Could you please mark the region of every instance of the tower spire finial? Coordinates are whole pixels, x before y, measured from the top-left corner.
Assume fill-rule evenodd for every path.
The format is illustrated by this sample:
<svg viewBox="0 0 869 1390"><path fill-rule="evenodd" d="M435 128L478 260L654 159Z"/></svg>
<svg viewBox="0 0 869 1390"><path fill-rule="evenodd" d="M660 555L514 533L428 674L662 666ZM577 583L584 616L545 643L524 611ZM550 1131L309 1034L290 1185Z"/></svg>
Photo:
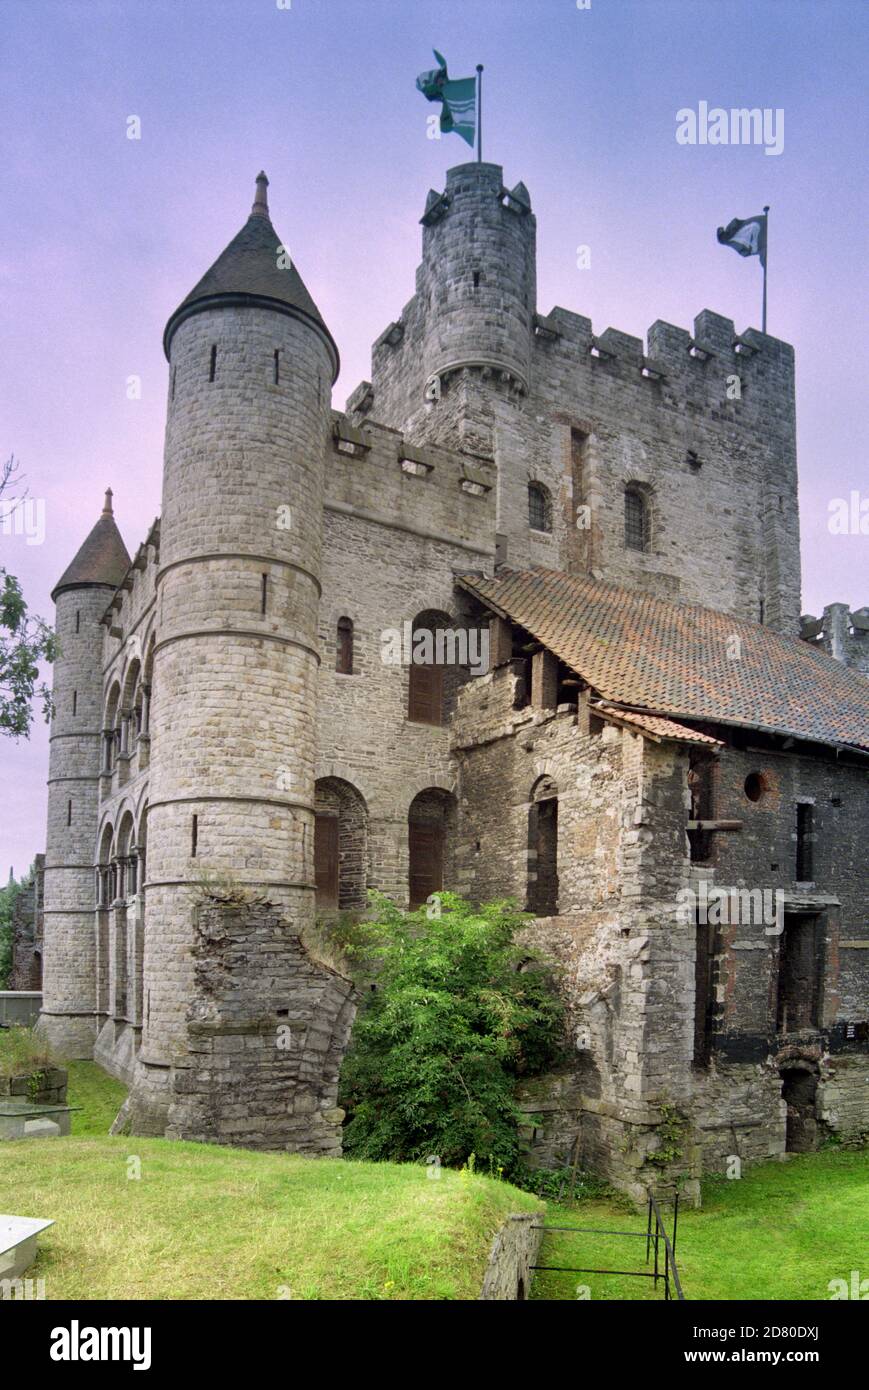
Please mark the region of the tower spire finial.
<svg viewBox="0 0 869 1390"><path fill-rule="evenodd" d="M267 196L267 189L269 181L265 173L261 170L256 179L256 193L251 212L251 216L260 216L269 219L269 212Z"/></svg>
<svg viewBox="0 0 869 1390"><path fill-rule="evenodd" d="M105 500L102 515L107 516L113 516L113 508L112 504L113 492L111 488L108 488L105 493Z"/></svg>

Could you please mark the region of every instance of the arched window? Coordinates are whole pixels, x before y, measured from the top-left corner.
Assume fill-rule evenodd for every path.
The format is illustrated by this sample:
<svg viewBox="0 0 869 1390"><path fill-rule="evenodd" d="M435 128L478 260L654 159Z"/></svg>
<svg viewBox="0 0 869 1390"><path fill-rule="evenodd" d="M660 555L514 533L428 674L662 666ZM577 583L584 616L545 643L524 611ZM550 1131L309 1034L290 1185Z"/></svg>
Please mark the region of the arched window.
<svg viewBox="0 0 869 1390"><path fill-rule="evenodd" d="M432 894L441 892L450 881L452 874L451 862L455 821L455 798L449 793L437 788L428 788L417 795L411 803L408 814L409 890L409 907L413 909L425 903Z"/></svg>
<svg viewBox="0 0 869 1390"><path fill-rule="evenodd" d="M649 536L649 508L647 496L639 486L629 485L625 490L625 544L627 548L643 551L648 550Z"/></svg>
<svg viewBox="0 0 869 1390"><path fill-rule="evenodd" d="M362 795L350 783L338 778L324 778L315 783L315 832L314 841L316 904L318 913L330 913L338 910L359 911L365 908L368 877L368 811Z"/></svg>
<svg viewBox="0 0 869 1390"><path fill-rule="evenodd" d="M555 916L558 912L558 788L551 778L543 776L532 789L528 829L528 875L527 910L537 916Z"/></svg>
<svg viewBox="0 0 869 1390"><path fill-rule="evenodd" d="M451 619L446 615L432 609L417 615L413 622L412 631L413 635L408 690L408 721L439 726L444 723L444 678L446 653L438 643L438 636L451 628Z"/></svg>
<svg viewBox="0 0 869 1390"><path fill-rule="evenodd" d="M353 674L353 621L347 617L342 617L338 620L337 627L336 654L336 672L344 674Z"/></svg>
<svg viewBox="0 0 869 1390"><path fill-rule="evenodd" d="M538 482L529 482L528 490L529 525L531 529L543 532L550 532L552 528L551 510L549 494L546 488Z"/></svg>

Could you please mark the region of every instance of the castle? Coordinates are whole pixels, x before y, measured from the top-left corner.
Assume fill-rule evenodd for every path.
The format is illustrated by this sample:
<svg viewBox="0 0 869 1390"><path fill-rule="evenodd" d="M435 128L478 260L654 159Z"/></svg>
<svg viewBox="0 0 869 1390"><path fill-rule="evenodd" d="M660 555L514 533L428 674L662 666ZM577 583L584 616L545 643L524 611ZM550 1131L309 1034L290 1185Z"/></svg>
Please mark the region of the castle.
<svg viewBox="0 0 869 1390"><path fill-rule="evenodd" d="M328 1155L341 1152L337 1079L357 1000L352 985L316 947L315 918L364 907L370 886L417 906L446 888L479 900L512 896L533 915L527 938L557 960L570 1022L565 1064L522 1090L531 1159L554 1166L573 1156L633 1194L672 1174L696 1190L699 1173L869 1132L869 932L865 900L869 686L857 666L827 655L822 624L801 638L793 351L788 344L704 310L689 331L656 321L644 342L560 308L536 312L534 215L526 186L505 187L500 166L467 162L427 197L415 294L373 345L372 372L338 413L330 408L338 348L271 221L263 173L249 220L170 318L163 338L169 369L162 511L131 559L112 516L112 499L54 590L60 651L55 671L44 914L44 1030L65 1053L96 1059L132 1085L125 1120L131 1131ZM384 633L447 634L434 658L386 660Z"/></svg>

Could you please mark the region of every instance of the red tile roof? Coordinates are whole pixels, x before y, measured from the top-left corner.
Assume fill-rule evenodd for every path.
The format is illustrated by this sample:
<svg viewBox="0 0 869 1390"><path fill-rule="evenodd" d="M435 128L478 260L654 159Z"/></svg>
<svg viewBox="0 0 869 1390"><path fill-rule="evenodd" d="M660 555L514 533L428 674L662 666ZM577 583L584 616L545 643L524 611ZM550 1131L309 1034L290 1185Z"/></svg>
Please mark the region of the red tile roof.
<svg viewBox="0 0 869 1390"><path fill-rule="evenodd" d="M869 680L798 639L775 634L770 628L696 605L676 603L584 577L543 569L512 571L502 568L495 577L463 576L458 581L488 607L522 627L582 677L606 703L630 706L640 711L753 728L827 744L869 749Z"/></svg>
<svg viewBox="0 0 869 1390"><path fill-rule="evenodd" d="M599 701L592 703L591 707L595 712L616 723L634 727L640 732L650 735L657 740L666 740L697 743L712 747L722 747L721 741L687 726L659 716L644 715L629 711L620 710Z"/></svg>

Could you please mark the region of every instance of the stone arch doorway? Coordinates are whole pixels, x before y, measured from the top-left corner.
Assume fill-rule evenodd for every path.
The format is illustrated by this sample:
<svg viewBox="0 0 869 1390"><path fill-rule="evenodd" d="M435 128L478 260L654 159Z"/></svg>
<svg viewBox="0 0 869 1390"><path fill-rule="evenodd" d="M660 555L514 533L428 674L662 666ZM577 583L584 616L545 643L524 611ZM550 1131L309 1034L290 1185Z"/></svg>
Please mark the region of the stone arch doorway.
<svg viewBox="0 0 869 1390"><path fill-rule="evenodd" d="M352 784L336 777L319 779L315 784L315 859L316 905L317 913L333 913L339 911L361 911L365 909L368 871L368 811L363 797Z"/></svg>
<svg viewBox="0 0 869 1390"><path fill-rule="evenodd" d="M795 1153L812 1152L817 1148L818 1130L816 1111L816 1099L819 1076L819 1071L816 1063L807 1059L796 1058L780 1064L779 1073L782 1080L782 1097L787 1107L786 1130L786 1151Z"/></svg>
<svg viewBox="0 0 869 1390"><path fill-rule="evenodd" d="M558 786L550 776L541 776L532 788L529 809L528 832L528 867L527 910L536 916L545 917L557 915L559 892L558 865Z"/></svg>
<svg viewBox="0 0 869 1390"><path fill-rule="evenodd" d="M452 881L455 828L455 799L452 794L438 787L428 787L416 795L411 803L408 814L408 885L409 905L411 909L421 906L434 893L441 892Z"/></svg>

